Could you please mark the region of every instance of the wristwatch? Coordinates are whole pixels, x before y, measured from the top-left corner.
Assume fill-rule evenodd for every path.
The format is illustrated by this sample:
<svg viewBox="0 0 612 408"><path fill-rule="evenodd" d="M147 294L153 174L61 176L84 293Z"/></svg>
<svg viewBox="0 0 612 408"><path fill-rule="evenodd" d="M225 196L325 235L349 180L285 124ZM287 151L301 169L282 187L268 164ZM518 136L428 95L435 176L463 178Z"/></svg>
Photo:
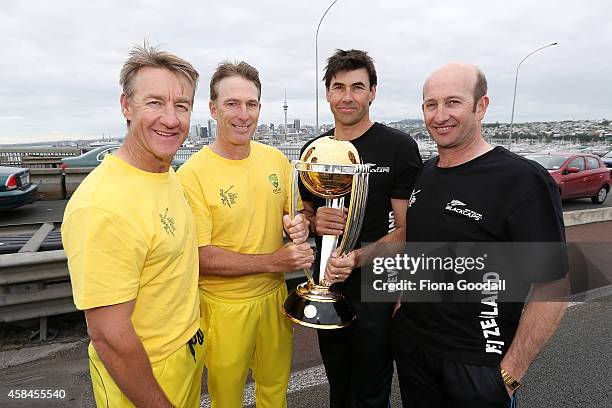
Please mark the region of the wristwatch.
<svg viewBox="0 0 612 408"><path fill-rule="evenodd" d="M507 372L502 368L500 367L501 376L505 384L514 392L518 390L522 385L520 381L513 377Z"/></svg>

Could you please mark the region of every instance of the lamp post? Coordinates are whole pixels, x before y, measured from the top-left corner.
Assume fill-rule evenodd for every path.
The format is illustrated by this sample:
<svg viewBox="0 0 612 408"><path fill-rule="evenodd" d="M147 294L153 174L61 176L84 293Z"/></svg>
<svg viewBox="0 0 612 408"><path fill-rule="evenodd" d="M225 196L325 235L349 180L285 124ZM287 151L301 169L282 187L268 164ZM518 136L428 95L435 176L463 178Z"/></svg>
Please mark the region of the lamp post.
<svg viewBox="0 0 612 408"><path fill-rule="evenodd" d="M508 143L507 147L509 151L511 147L512 135L513 123L515 107L516 94L519 69L522 63L530 56L546 48L551 46L555 46L559 43L554 42L539 48L533 51L523 58L518 65L516 69L515 81L514 86L514 91L510 127L508 139Z"/></svg>
<svg viewBox="0 0 612 408"><path fill-rule="evenodd" d="M320 132L319 131L318 112L318 91L319 81L318 74L319 76L318 67L318 37L319 29L324 18L328 12L331 8L338 0L334 0L328 7L322 16L318 24L315 37L315 66L316 88L316 133Z"/></svg>

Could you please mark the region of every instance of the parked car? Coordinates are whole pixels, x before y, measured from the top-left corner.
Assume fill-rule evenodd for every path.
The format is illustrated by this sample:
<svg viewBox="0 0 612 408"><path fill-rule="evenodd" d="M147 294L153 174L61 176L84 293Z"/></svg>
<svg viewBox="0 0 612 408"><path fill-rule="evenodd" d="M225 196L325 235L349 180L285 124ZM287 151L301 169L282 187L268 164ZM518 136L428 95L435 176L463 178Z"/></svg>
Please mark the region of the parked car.
<svg viewBox="0 0 612 408"><path fill-rule="evenodd" d="M9 167L0 166L0 210L13 209L28 204L30 204L37 200L38 186L30 181L30 170L25 168Z"/></svg>
<svg viewBox="0 0 612 408"><path fill-rule="evenodd" d="M607 152L602 158L603 161L607 168L612 169L612 151Z"/></svg>
<svg viewBox="0 0 612 408"><path fill-rule="evenodd" d="M119 149L120 145L116 144L117 145L109 145L97 147L79 156L75 156L62 158L60 166L64 169L69 168L95 168L101 163L105 155L109 154L113 154ZM171 163L172 167L176 169L184 164L185 160L174 158Z"/></svg>
<svg viewBox="0 0 612 408"><path fill-rule="evenodd" d="M63 168L93 168L98 166L102 161L105 155L115 153L121 145L115 144L113 145L109 145L97 147L78 156L74 156L62 158L60 166Z"/></svg>
<svg viewBox="0 0 612 408"><path fill-rule="evenodd" d="M610 170L606 168L601 158L593 154L577 153L551 152L552 153L531 154L525 155L526 158L537 162L547 169L559 187L562 199L590 197L594 204L602 204L606 199L611 187L611 174Z"/></svg>

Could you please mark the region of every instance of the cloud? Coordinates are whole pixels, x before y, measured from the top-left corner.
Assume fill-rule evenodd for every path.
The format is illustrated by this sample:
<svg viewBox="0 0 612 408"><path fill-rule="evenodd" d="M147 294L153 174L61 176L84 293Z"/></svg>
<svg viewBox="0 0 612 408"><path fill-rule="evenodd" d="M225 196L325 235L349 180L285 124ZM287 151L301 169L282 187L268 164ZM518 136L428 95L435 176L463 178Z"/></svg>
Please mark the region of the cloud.
<svg viewBox="0 0 612 408"><path fill-rule="evenodd" d="M300 118L303 124L314 124L316 78L321 78L326 58L337 48L364 48L374 57L379 75L378 97L372 107L372 119L387 121L420 116L421 86L428 73L445 62L458 59L478 64L488 76L491 102L486 121L509 121L516 65L531 51L555 40L560 43L528 58L520 68L515 121L578 119L612 117L608 73L612 71L612 27L607 20L612 13L612 4L603 0L574 1L480 0L459 3L450 1L339 0L326 16L319 33L319 73L315 73L315 30L328 1L293 2L265 1L202 2L187 0L180 3L145 1L123 2L116 0L95 3L69 0L7 2L0 18L0 47L4 54L0 61L0 143L43 140L56 131L71 137L124 134L124 123L118 107L118 72L131 47L146 40L191 61L202 73L192 123L205 123L208 119L208 80L220 60L244 59L259 69L263 85L261 123L283 122L282 102L286 88L290 120ZM323 86L319 83L319 122L332 122L325 100Z"/></svg>

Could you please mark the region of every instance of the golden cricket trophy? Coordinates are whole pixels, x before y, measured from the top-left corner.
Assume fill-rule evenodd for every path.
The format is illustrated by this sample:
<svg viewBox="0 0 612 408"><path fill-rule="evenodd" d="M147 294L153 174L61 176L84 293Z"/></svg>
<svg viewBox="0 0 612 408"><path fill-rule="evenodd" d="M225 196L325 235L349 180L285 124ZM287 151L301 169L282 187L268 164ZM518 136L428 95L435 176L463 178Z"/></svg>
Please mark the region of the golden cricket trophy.
<svg viewBox="0 0 612 408"><path fill-rule="evenodd" d="M311 271L303 270L308 280L300 285L286 298L283 307L283 312L288 319L303 326L319 329L333 329L345 327L351 324L356 317L347 299L340 293L334 290L324 276L327 263L333 251L337 248L338 256L343 256L349 253L356 245L363 221L367 200L368 185L370 164L363 164L357 150L350 142L337 140L331 135L316 140L304 151L299 161L292 161L291 165L292 169L290 214L291 218L295 217L298 203L298 177L311 193L326 200L326 206L339 209L343 209L345 195L351 193L347 218L341 241L338 246L338 237L333 235L323 235L322 240L319 270L319 280L315 281Z"/></svg>

